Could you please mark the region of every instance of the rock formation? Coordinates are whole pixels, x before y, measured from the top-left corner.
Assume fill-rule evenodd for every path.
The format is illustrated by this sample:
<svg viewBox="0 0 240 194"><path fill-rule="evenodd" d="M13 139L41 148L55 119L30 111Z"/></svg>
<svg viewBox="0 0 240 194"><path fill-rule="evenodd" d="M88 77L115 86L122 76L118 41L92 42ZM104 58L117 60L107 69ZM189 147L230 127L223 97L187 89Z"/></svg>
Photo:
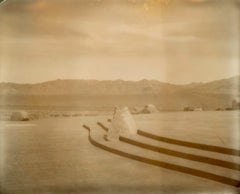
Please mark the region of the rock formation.
<svg viewBox="0 0 240 194"><path fill-rule="evenodd" d="M136 134L137 129L136 126L135 122L132 116L127 107L123 107L121 108L119 107L115 107L113 118L108 131L107 138L109 140L118 140L119 136L123 134Z"/></svg>
<svg viewBox="0 0 240 194"><path fill-rule="evenodd" d="M158 113L159 112L157 108L152 104L147 104L149 105L146 105L140 113L148 114L153 113Z"/></svg>
<svg viewBox="0 0 240 194"><path fill-rule="evenodd" d="M11 116L10 120L13 121L28 121L29 119L28 113L24 111L15 111L17 112L13 112L11 115Z"/></svg>

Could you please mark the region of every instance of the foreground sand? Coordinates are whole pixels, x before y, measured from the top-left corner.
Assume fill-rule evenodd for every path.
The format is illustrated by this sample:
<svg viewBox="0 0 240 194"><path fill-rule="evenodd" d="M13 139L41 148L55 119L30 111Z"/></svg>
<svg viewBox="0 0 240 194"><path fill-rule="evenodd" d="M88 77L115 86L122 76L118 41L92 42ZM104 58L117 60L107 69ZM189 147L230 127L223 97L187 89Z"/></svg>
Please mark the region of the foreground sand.
<svg viewBox="0 0 240 194"><path fill-rule="evenodd" d="M136 161L112 154L92 146L87 139L87 131L81 127L84 124L95 125L96 121L106 121L109 116L95 116L93 117L59 118L46 119L28 122L7 122L1 123L0 135L1 139L1 167L0 172L1 178L0 193L92 193L237 193L236 188L216 182L166 169L152 166ZM239 119L238 114L228 113L216 116L216 121L213 118L209 119L209 115L204 116L199 115L191 116L187 115L181 116L180 113L161 113L156 120L155 115L136 115L135 118L138 124L144 129L157 133L184 139L188 139L221 145L237 147L238 131L234 123ZM227 118L224 122L220 117Z"/></svg>

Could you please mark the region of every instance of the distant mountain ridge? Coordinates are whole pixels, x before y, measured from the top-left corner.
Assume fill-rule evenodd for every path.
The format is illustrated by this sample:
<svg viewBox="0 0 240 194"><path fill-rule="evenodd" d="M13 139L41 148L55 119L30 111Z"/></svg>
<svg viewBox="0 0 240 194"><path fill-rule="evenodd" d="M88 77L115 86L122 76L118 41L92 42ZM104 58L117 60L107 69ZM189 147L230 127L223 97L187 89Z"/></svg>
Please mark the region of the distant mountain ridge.
<svg viewBox="0 0 240 194"><path fill-rule="evenodd" d="M132 81L126 81L120 80L108 81L86 80L63 80L57 79L59 80L55 80L36 84L26 84L4 83L0 83L0 92L3 94L26 95L135 95L149 93L149 92L158 93L162 90L171 86L171 88L175 88L176 86L172 84L163 83L158 81L141 80L136 82Z"/></svg>
<svg viewBox="0 0 240 194"><path fill-rule="evenodd" d="M235 76L235 77L204 83L190 83L192 84L179 85L161 82L156 80L146 80L146 79L138 81L108 80L101 81L95 80L70 80L72 79L62 80L60 79L41 83L31 84L2 83L0 83L0 95L134 95L157 94L167 93L171 94L184 91L200 93L228 94L239 94L240 76Z"/></svg>
<svg viewBox="0 0 240 194"><path fill-rule="evenodd" d="M237 76L229 78L205 83L196 83L180 85L165 83L155 80L126 81L120 80L109 81L87 80L56 80L33 84L0 83L0 106L63 106L80 107L84 106L93 108L102 106L109 108L117 104L131 106L141 106L150 103L155 104L159 109L166 110L181 110L186 106L199 106L205 109L214 109L220 107L226 107L231 106L232 99L239 99L240 95L240 76Z"/></svg>

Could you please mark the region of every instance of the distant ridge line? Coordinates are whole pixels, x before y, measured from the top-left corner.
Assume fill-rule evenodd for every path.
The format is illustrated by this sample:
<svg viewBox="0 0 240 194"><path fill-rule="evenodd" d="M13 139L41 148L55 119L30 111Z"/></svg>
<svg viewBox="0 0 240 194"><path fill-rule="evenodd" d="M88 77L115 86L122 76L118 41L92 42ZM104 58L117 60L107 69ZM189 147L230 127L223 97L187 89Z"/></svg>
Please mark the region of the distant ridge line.
<svg viewBox="0 0 240 194"><path fill-rule="evenodd" d="M133 83L144 82L157 82L159 83L173 85L178 86L182 86L196 84L204 84L211 83L216 81L220 81L237 78L240 79L240 74L238 75L237 75L225 78L218 79L202 82L201 81L197 82L193 81L188 83L181 83L183 84L169 82L165 81L161 81L156 79L145 79L145 78L138 80L134 80L116 79L111 79L113 80L108 79L104 79L100 80L96 79L61 79L45 80L47 81L34 82L30 83L26 82L22 83L9 81L4 81L0 82L0 84L5 84L24 85L36 85L50 83L63 81L76 81L95 82L129 82Z"/></svg>
<svg viewBox="0 0 240 194"><path fill-rule="evenodd" d="M35 84L24 84L0 83L0 105L30 106L62 106L83 106L87 105L92 108L101 107L112 108L117 104L127 106L131 108L143 106L147 103L154 104L160 111L178 111L182 110L186 107L200 107L204 110L224 110L231 107L233 99L239 100L240 96L240 92L239 88L240 84L240 76L228 79L221 80L205 83L195 83L184 85L175 85L154 80L128 81L119 80L111 81L83 80L58 80Z"/></svg>

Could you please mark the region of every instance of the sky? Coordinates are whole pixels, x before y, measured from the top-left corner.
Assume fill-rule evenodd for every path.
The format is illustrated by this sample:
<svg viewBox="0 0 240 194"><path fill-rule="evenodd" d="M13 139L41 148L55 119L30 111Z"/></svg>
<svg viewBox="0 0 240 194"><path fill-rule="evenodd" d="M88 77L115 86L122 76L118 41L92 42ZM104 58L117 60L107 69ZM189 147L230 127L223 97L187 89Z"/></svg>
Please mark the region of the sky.
<svg viewBox="0 0 240 194"><path fill-rule="evenodd" d="M130 80L153 79L178 84L184 84L194 82L204 82L231 77L239 74L239 35L239 16L240 0L234 0L7 0L0 4L0 82L34 83L57 79L84 79L113 80L117 79Z"/></svg>

